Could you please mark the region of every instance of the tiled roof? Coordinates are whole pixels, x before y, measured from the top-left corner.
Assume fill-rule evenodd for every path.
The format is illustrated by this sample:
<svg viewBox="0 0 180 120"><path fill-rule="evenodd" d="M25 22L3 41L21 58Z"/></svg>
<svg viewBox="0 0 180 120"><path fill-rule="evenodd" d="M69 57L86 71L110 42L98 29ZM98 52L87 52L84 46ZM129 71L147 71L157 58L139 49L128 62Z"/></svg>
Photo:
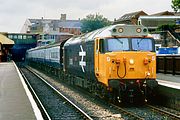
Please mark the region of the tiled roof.
<svg viewBox="0 0 180 120"><path fill-rule="evenodd" d="M172 12L167 11L163 11L163 12L156 13L151 15L152 16L156 16L169 15L174 15L174 13Z"/></svg>
<svg viewBox="0 0 180 120"><path fill-rule="evenodd" d="M29 19L29 21L31 22L32 26L36 25L35 26L39 24L44 24L48 23L51 27L55 27L55 28L59 27L70 28L80 28L82 24L80 20L67 20L63 21L65 20L50 19Z"/></svg>
<svg viewBox="0 0 180 120"><path fill-rule="evenodd" d="M0 43L3 44L14 44L14 41L1 34L0 35Z"/></svg>
<svg viewBox="0 0 180 120"><path fill-rule="evenodd" d="M59 26L61 27L70 28L80 28L82 26L82 22L81 24L80 20L65 20L67 21L63 21L59 22Z"/></svg>
<svg viewBox="0 0 180 120"><path fill-rule="evenodd" d="M141 13L145 14L143 15L148 15L143 11L136 11L138 12L127 13L129 14L125 14L119 19L128 20L134 17L135 18L137 18L135 17Z"/></svg>

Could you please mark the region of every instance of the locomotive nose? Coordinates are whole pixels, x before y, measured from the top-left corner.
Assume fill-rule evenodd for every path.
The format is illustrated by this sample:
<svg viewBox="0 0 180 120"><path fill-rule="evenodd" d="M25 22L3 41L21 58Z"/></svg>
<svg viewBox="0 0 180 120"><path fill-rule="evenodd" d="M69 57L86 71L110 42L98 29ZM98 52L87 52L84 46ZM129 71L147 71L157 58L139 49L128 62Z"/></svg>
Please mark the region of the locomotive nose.
<svg viewBox="0 0 180 120"><path fill-rule="evenodd" d="M116 58L114 59L112 59L111 65L114 72L112 73L110 72L111 75L109 76L114 77L116 76L117 80L118 79L120 75L122 80L122 76L124 76L123 79L134 79L134 78L138 79L155 78L156 69L155 71L156 64L155 59L155 54L148 55L148 53L146 52L143 53L141 52L135 54L133 53L134 52L130 53L126 52L128 53L121 53L121 56L116 55Z"/></svg>

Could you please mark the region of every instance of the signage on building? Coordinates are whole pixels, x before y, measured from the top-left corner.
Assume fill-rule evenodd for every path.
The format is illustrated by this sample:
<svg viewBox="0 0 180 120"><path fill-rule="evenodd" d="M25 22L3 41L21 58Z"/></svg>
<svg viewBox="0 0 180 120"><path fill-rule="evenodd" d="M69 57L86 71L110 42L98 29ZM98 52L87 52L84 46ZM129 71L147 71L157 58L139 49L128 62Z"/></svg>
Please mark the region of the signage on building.
<svg viewBox="0 0 180 120"><path fill-rule="evenodd" d="M180 20L176 20L176 25L180 25Z"/></svg>

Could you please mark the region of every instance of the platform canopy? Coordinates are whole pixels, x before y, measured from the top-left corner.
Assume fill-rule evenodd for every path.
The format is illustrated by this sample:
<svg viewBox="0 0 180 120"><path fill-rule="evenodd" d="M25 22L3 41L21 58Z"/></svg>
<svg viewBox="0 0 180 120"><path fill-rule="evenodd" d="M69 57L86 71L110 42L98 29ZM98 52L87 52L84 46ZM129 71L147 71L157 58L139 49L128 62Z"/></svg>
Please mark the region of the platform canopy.
<svg viewBox="0 0 180 120"><path fill-rule="evenodd" d="M0 42L1 44L12 45L14 44L14 41L1 34L0 35Z"/></svg>

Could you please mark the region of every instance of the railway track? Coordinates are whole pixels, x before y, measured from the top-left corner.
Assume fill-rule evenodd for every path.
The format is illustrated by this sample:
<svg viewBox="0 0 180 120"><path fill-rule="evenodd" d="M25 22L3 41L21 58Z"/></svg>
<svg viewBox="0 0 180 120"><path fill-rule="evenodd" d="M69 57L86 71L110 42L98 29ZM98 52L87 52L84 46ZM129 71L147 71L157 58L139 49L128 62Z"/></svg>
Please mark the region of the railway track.
<svg viewBox="0 0 180 120"><path fill-rule="evenodd" d="M65 119L63 120L70 119L85 119L92 120L92 118L88 115L81 109L72 102L55 88L47 82L41 77L32 71L29 71L31 70L24 68L20 68L21 72L26 82L33 93L34 97L35 99L36 97L36 101L38 104L38 106L40 109L45 120L46 119Z"/></svg>
<svg viewBox="0 0 180 120"><path fill-rule="evenodd" d="M146 106L159 113L160 114L167 116L173 120L180 120L180 116L165 110L162 110L162 109L155 106L150 105L146 105Z"/></svg>
<svg viewBox="0 0 180 120"><path fill-rule="evenodd" d="M100 115L95 114L97 115L93 115L91 111L89 112L91 112L91 116L93 116L93 119L115 119L113 120L117 119L121 119L121 117L125 119L139 120L143 120L145 118L142 118L139 116L122 108L116 106L112 104L110 104L104 101L105 100L101 100L98 98L94 98L99 100L98 101L97 103L94 99L93 101L97 106L92 105L90 106L94 106L95 109L95 107L98 108L98 104L99 105L102 106L106 105L105 106L106 111L112 109L116 112L112 112L115 114L106 114L105 116L101 115L100 116L102 117L97 117ZM88 93L83 90L79 88L76 88L76 90L81 91L82 93L87 95L88 96L92 96L92 94ZM57 83L54 83L48 80L48 82L49 82L55 86L58 87L55 84ZM38 74L40 74L40 76L44 76L45 75L43 75L37 71L35 71ZM84 106L86 106L89 108L92 110L89 106L85 104ZM98 114L98 111L102 111L97 109L97 111L96 111ZM72 99L76 99L79 101L81 101L77 99L77 98L78 97ZM45 77L45 79L48 79L48 76L47 78ZM85 101L88 103L88 102L86 99ZM70 96L74 96L76 95L72 95ZM30 69L32 69L31 67ZM34 71L34 69L32 70ZM58 80L57 82L59 82ZM65 91L67 91L66 89ZM83 103L82 101L81 103ZM89 104L91 104L90 102ZM103 111L102 112L103 114Z"/></svg>
<svg viewBox="0 0 180 120"><path fill-rule="evenodd" d="M134 113L127 110L122 107L117 106L113 104L110 105L112 106L121 112L124 116L128 116L128 119L135 120L146 120L144 118L135 114Z"/></svg>
<svg viewBox="0 0 180 120"><path fill-rule="evenodd" d="M138 106L126 107L121 106L120 109L122 108L123 110L128 111L131 113L132 113L137 116L139 116L139 119L150 120L180 120L180 116L172 113L173 112L169 112L166 110L161 110L163 109L150 105L146 104L142 106ZM119 107L118 105L117 107Z"/></svg>
<svg viewBox="0 0 180 120"><path fill-rule="evenodd" d="M146 105L143 106L131 107L118 106L111 104L105 103L103 104L107 104L106 105L105 109L110 110L110 109L114 109L115 110L114 114L106 114L105 116L99 115L102 117L98 117L98 115L96 114L92 114L92 112L88 112L92 118L93 116L93 119L107 119L112 118L117 119L124 118L126 120L126 119L139 120L150 120L155 119L153 120L159 119L161 120L166 119L170 120L179 119L178 117L170 117L172 116L165 114L167 115L158 112L151 108ZM90 104L87 100L83 100L88 104L83 105L86 107L85 109L92 109L89 107L94 105L90 105ZM75 103L80 104L77 102L79 102L84 103L80 101L83 101L81 97L79 101L79 98L76 97L75 98L71 98L76 100ZM39 73L37 70L36 72L47 79L46 78L46 77L41 74L43 73ZM52 83L49 80L47 81L54 85L57 84L52 82ZM96 103L94 104L100 104L97 102L95 102L95 100L92 101ZM105 102L101 100L102 101L97 100L101 103ZM55 80L57 83L59 83L59 79L58 81ZM90 96L91 95L87 95L87 91L85 94L88 96ZM99 110L97 109L96 113L101 110ZM73 95L69 95L74 97L74 94ZM120 115L120 117L116 117L119 115ZM59 89L58 86L57 89ZM85 96L83 95L82 95L83 97ZM97 99L99 98L94 98ZM77 91L77 88L76 89ZM92 99L92 96L91 97ZM86 110L85 111L87 112Z"/></svg>

